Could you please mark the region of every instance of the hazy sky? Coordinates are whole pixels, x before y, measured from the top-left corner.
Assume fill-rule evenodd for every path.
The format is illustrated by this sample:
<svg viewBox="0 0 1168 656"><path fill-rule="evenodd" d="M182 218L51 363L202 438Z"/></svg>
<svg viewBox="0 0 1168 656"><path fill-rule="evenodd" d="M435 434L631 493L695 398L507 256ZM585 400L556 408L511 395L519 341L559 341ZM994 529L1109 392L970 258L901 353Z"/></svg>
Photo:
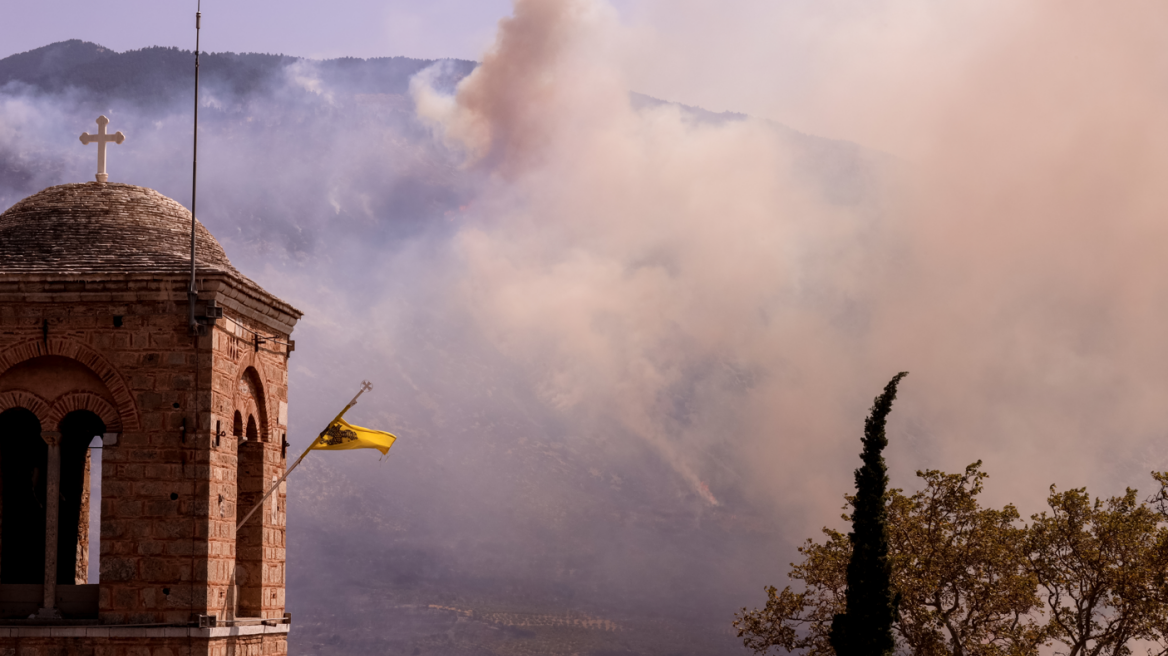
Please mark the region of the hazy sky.
<svg viewBox="0 0 1168 656"><path fill-rule="evenodd" d="M274 0L207 0L202 4L203 18L202 48L209 51L270 52L317 58L344 56L367 57L402 55L424 58L448 57L475 58L491 40L497 20L510 12L508 0L350 0L278 2ZM21 4L0 29L0 57L72 38L96 42L119 51L157 45L194 49L194 17L197 1L112 0L99 5L75 0L50 0Z"/></svg>

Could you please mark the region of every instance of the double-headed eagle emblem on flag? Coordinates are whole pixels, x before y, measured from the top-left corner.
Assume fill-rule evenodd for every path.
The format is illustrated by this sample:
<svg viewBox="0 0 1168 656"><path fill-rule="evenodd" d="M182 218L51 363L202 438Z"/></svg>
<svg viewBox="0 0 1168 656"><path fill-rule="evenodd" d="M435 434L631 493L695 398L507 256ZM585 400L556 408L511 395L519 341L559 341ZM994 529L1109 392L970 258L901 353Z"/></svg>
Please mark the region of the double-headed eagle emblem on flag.
<svg viewBox="0 0 1168 656"><path fill-rule="evenodd" d="M357 435L354 431L345 429L341 425L334 423L328 427L320 438L321 444L329 446L336 446L357 440Z"/></svg>
<svg viewBox="0 0 1168 656"><path fill-rule="evenodd" d="M313 450L343 450L363 448L374 448L385 454L396 440L395 436L389 433L361 427L350 424L342 419L338 418L324 431L320 435L308 449Z"/></svg>

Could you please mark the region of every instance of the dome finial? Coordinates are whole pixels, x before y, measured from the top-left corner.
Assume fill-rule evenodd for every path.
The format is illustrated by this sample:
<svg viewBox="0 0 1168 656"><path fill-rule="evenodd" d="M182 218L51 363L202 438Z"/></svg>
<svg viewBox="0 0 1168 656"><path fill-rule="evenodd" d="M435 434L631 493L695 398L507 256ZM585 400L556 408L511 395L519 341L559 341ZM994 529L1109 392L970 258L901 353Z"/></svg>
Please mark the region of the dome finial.
<svg viewBox="0 0 1168 656"><path fill-rule="evenodd" d="M84 132L80 137L81 142L86 145L96 142L98 146L98 164L96 178L97 182L102 183L107 182L108 178L106 171L106 143L112 141L118 144L124 143L125 136L120 130L112 135L107 134L107 126L110 120L101 114L96 120L99 127L98 134L94 135Z"/></svg>

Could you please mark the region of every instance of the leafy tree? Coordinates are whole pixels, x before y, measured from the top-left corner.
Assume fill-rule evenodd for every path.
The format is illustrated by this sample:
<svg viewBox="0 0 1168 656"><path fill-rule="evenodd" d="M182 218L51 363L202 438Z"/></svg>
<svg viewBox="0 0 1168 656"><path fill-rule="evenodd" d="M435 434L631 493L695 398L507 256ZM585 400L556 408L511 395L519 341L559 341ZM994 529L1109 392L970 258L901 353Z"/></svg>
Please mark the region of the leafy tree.
<svg viewBox="0 0 1168 656"><path fill-rule="evenodd" d="M1044 628L1037 624L1033 611L1039 606L1034 575L1030 572L1024 549L1024 529L1017 526L1018 514L1012 505L999 510L981 508L977 500L987 475L979 470L981 462L968 466L963 474L950 475L938 471L916 472L926 485L910 498L897 489L889 490L886 501L892 586L900 592L899 619L895 627L898 641L915 655L952 654L985 656L1033 655L1045 638ZM832 618L844 609L851 545L846 535L826 528L824 543L807 542L799 550L804 560L791 566L790 578L802 584L803 592L769 587L766 607L752 611L742 608L734 624L746 647L760 654L772 649L807 652L808 656L833 656L829 635Z"/></svg>
<svg viewBox="0 0 1168 656"><path fill-rule="evenodd" d="M750 611L742 607L733 624L746 647L760 654L765 654L773 648L788 652L803 651L809 656L834 656L829 637L833 617L844 609L847 567L853 550L847 536L839 531L823 528L827 539L822 545L809 540L798 550L804 557L801 563L791 565L789 578L803 583L804 591L795 593L789 585L779 592L773 585L766 588L768 598L764 608Z"/></svg>
<svg viewBox="0 0 1168 656"><path fill-rule="evenodd" d="M834 616L829 636L832 647L838 656L877 656L889 653L895 646L892 629L897 617L897 600L891 587L887 522L886 497L888 478L882 453L888 442L885 432L886 420L896 396L897 386L907 372L901 372L892 378L881 395L876 398L866 421L861 457L864 465L855 472L856 493L852 517L853 529L848 537L853 551L847 567L845 608Z"/></svg>
<svg viewBox="0 0 1168 656"><path fill-rule="evenodd" d="M994 656L1035 654L1046 638L1046 631L1037 624L1034 611L1041 603L1036 593L1037 581L1020 546L1025 543L1025 529L1018 526L1020 517L1014 506L1008 505L1000 510L980 508L977 498L988 475L980 471L981 461L968 466L963 474L947 474L934 470L916 473L925 481L925 488L908 500L899 495L890 501L891 539L895 575L894 584L901 596L899 634L915 655Z"/></svg>
<svg viewBox="0 0 1168 656"><path fill-rule="evenodd" d="M1165 604L1164 573L1168 560L1164 527L1160 526L1162 516L1144 503L1137 503L1136 491L1128 488L1124 496L1092 500L1083 487L1058 493L1053 485L1047 501L1051 511L1033 515L1027 545L1031 565L1043 592L1051 636L1067 646L1066 656L1125 656L1131 653L1129 643L1134 640L1163 640L1162 629L1168 622L1168 608Z"/></svg>
<svg viewBox="0 0 1168 656"><path fill-rule="evenodd" d="M1168 473L1153 473L1161 489L1146 502L1138 503L1136 491L1129 488L1123 496L1092 500L1084 488L1060 492L1051 486L1047 511L1032 516L1030 525L1023 525L1014 506L986 510L977 502L987 476L976 462L959 475L932 470L916 473L924 482L923 490L907 498L897 489L887 490L887 477L881 452L887 442L883 427L903 373L894 378L876 400L865 425L863 467L856 472L857 494L846 497L853 530L848 536L825 527L823 543L808 540L799 550L803 560L788 573L803 589L767 587L767 604L760 610L741 609L733 624L746 647L760 654L776 649L816 656L887 655L896 645L918 656L1037 656L1040 647L1058 641L1065 656L1130 656L1134 643L1143 643L1150 656L1168 656Z"/></svg>

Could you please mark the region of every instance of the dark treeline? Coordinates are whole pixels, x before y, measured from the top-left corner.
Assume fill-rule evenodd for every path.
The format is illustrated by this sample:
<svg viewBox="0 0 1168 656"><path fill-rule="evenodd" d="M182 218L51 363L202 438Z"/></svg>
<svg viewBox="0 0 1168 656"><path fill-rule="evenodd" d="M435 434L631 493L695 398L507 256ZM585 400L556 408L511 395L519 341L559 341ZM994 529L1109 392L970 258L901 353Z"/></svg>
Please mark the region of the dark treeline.
<svg viewBox="0 0 1168 656"><path fill-rule="evenodd" d="M151 47L119 53L96 44L79 40L68 40L0 59L0 87L10 84L22 85L43 94L58 94L72 90L80 90L99 97L133 102L146 106L167 104L192 95L194 52L177 48ZM200 60L201 81L210 88L238 99L273 93L283 82L281 75L287 67L303 62L314 67L332 88L371 94L406 94L412 76L436 61L401 57L361 59L347 58L318 61L277 54L204 52ZM473 71L477 63L463 60L447 60L450 85Z"/></svg>

